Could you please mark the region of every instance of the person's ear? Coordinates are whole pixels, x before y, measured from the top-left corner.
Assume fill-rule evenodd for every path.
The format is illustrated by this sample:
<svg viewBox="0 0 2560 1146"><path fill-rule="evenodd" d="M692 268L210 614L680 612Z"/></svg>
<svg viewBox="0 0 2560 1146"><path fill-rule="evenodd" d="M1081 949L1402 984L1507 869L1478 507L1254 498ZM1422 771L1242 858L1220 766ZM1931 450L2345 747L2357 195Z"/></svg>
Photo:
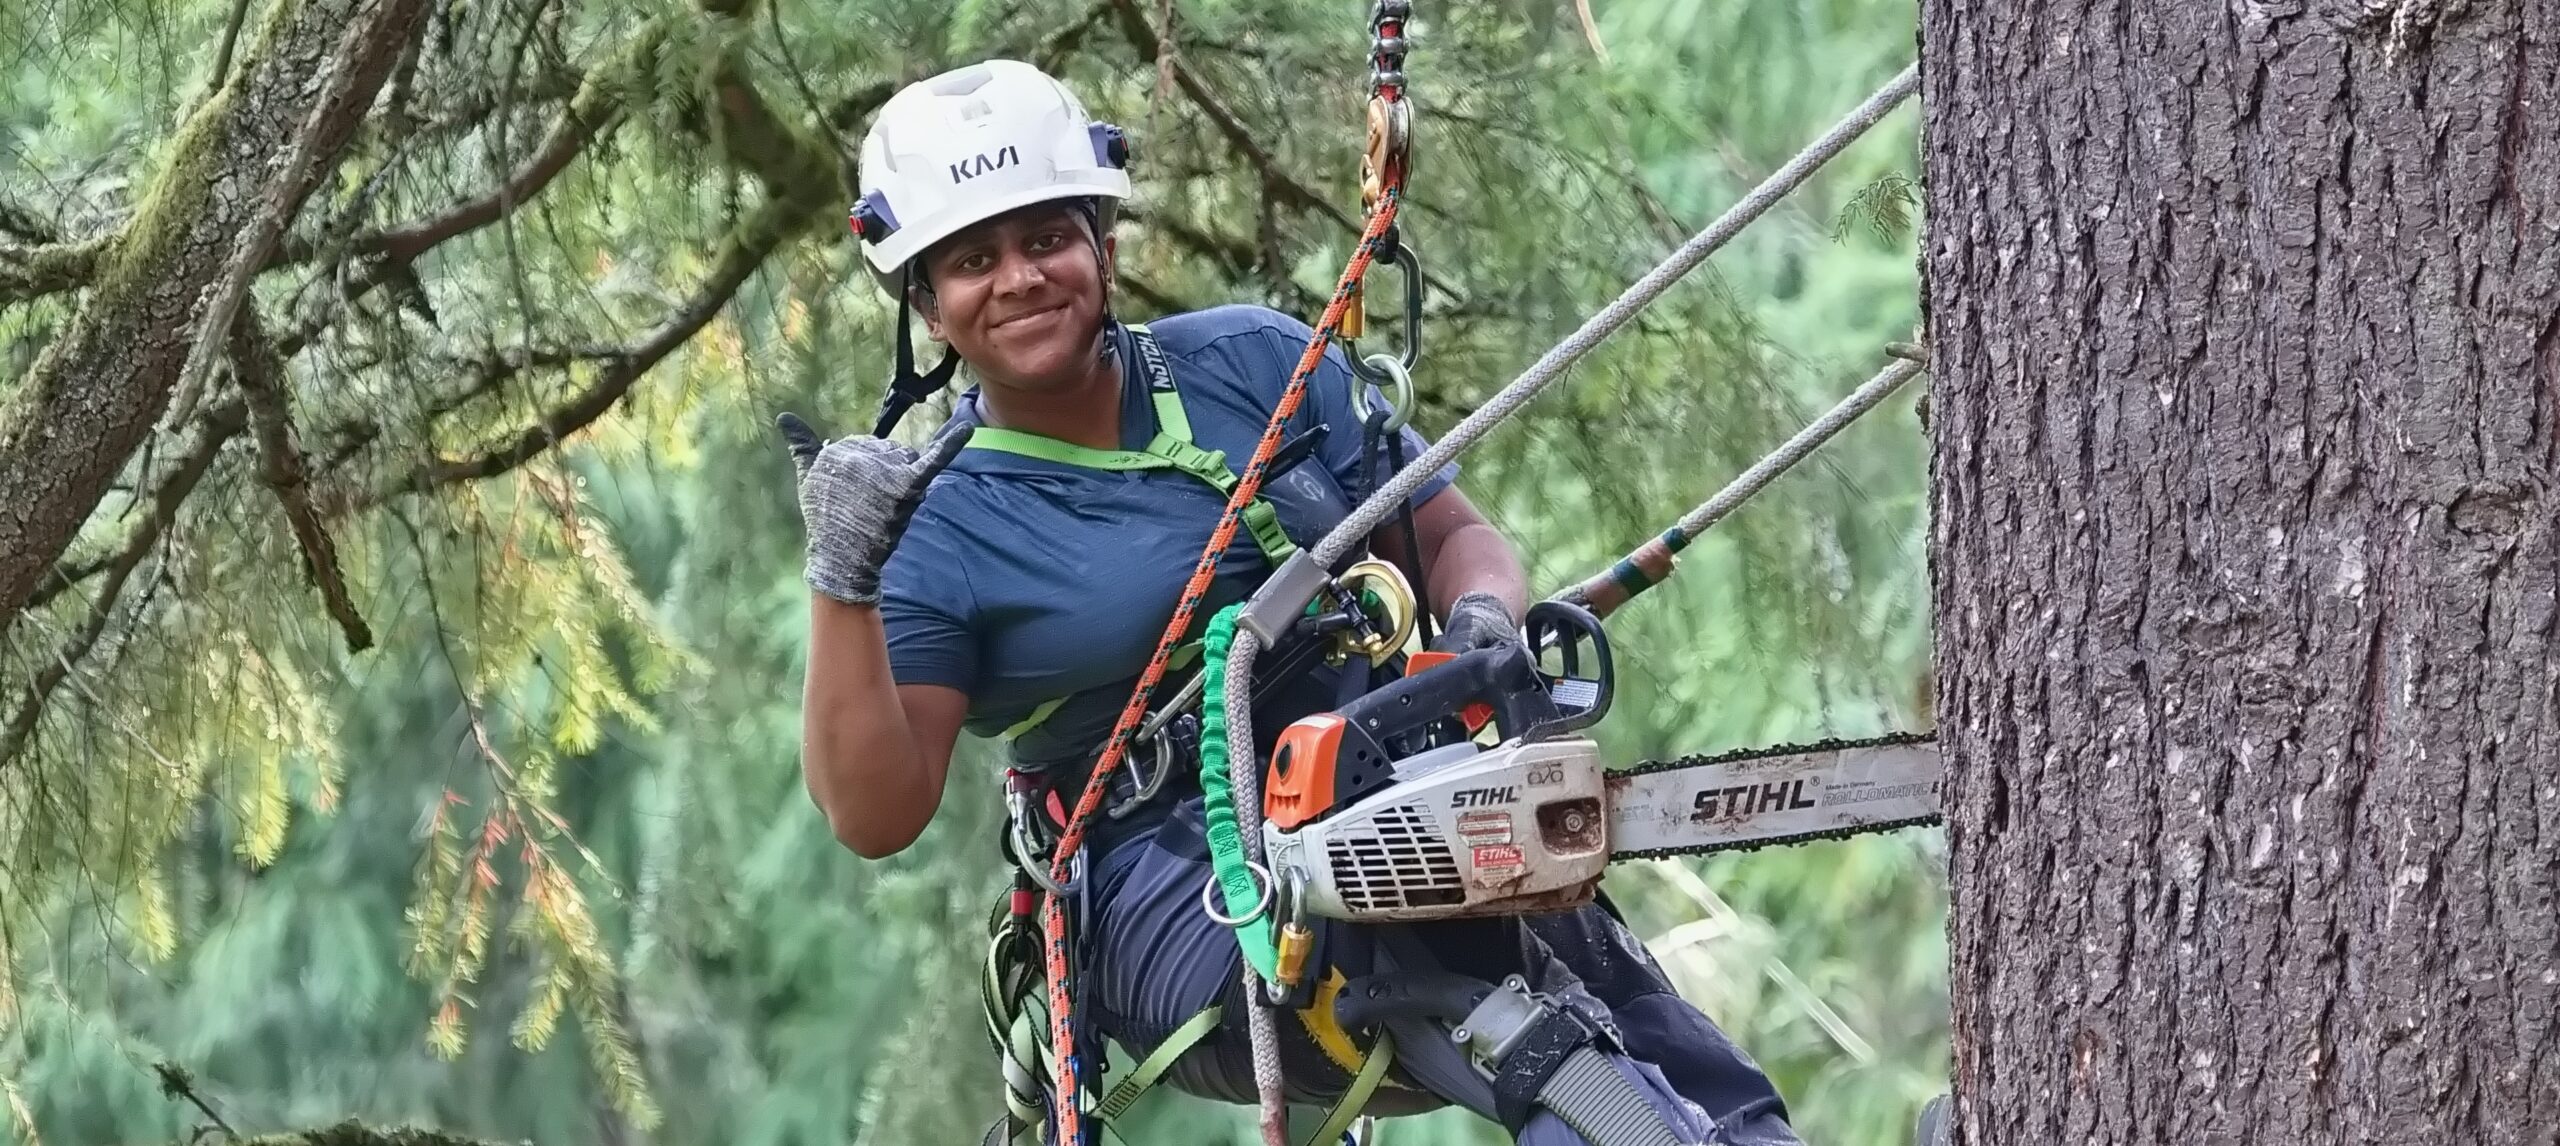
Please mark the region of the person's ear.
<svg viewBox="0 0 2560 1146"><path fill-rule="evenodd" d="M938 299L930 293L919 291L913 295L913 304L916 311L925 321L929 338L938 343L949 344L939 317Z"/></svg>

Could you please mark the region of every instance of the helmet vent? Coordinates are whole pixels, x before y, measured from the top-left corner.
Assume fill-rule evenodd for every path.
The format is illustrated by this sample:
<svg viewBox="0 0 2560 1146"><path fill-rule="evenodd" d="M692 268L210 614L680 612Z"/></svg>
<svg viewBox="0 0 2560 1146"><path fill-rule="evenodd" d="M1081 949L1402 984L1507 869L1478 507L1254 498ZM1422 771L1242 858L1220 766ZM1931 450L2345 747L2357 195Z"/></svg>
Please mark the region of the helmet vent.
<svg viewBox="0 0 2560 1146"><path fill-rule="evenodd" d="M992 78L991 70L982 65L954 72L934 82L931 90L937 94L956 97L968 95L976 91Z"/></svg>

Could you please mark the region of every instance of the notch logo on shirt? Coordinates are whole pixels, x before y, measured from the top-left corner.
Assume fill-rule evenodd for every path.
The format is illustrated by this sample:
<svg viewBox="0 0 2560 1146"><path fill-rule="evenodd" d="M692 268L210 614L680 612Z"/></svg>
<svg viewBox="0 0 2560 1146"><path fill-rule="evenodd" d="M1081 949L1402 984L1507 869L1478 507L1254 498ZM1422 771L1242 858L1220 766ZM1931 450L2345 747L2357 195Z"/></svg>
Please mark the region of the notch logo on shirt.
<svg viewBox="0 0 2560 1146"><path fill-rule="evenodd" d="M1000 149L991 156L982 154L949 165L953 182L960 183L999 168L1018 165L1020 161L1016 147L1008 146Z"/></svg>

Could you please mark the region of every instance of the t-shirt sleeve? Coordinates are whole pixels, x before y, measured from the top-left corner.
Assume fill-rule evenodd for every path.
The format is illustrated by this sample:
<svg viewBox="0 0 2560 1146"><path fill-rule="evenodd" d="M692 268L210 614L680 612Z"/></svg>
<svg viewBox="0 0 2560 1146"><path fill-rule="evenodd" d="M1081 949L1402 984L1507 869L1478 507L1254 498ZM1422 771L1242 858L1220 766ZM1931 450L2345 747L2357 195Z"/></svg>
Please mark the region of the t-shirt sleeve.
<svg viewBox="0 0 2560 1146"><path fill-rule="evenodd" d="M935 684L971 692L976 685L978 645L969 624L975 605L961 561L951 542L952 523L920 508L882 570L880 610L893 678L898 684Z"/></svg>
<svg viewBox="0 0 2560 1146"><path fill-rule="evenodd" d="M1394 465L1390 444L1382 441L1374 467L1375 482L1362 482L1364 472L1373 472L1362 456L1366 447L1365 410L1384 410L1388 405L1378 387L1360 381L1352 372L1340 342L1331 340L1312 375L1298 420L1301 425L1324 424L1329 428L1317 447L1316 457L1355 501L1364 500L1400 468ZM1277 359L1276 376L1283 384L1301 359L1314 332L1299 319L1274 310L1265 336ZM1460 467L1453 460L1427 478L1408 500L1417 507L1455 482ZM1409 424L1397 433L1403 463L1409 466L1431 445L1427 438ZM1366 405L1355 408L1352 397L1356 383Z"/></svg>

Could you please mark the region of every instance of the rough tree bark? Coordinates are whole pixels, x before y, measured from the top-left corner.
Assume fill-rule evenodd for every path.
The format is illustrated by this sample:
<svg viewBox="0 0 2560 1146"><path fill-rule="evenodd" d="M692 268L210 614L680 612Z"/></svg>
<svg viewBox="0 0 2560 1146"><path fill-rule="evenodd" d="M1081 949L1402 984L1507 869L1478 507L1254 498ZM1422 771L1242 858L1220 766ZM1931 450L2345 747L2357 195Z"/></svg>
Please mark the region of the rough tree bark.
<svg viewBox="0 0 2560 1146"><path fill-rule="evenodd" d="M2 633L96 507L109 484L161 416L197 341L226 335L229 319L207 324L209 310L246 301L238 287L265 262L294 211L335 166L335 157L364 117L404 45L421 33L428 6L423 0L281 0L237 76L189 117L127 228L96 259L90 291L65 333L51 344L0 412L0 629Z"/></svg>
<svg viewBox="0 0 2560 1146"><path fill-rule="evenodd" d="M2560 1141L2560 640L2554 628L2560 545L2560 6L2544 0L2217 3L1923 1L1927 306L1934 349L1934 571L1941 733L1951 758L1953 1023L1961 1140L1972 1143L2548 1143Z"/></svg>

